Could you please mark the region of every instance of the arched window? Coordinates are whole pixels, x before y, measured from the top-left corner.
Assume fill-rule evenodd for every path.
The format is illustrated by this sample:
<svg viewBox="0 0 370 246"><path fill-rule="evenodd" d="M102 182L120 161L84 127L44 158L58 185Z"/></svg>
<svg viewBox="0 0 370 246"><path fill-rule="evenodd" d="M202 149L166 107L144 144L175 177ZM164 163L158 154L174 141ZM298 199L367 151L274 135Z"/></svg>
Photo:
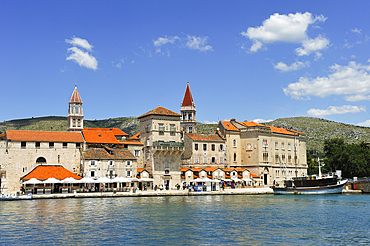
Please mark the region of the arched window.
<svg viewBox="0 0 370 246"><path fill-rule="evenodd" d="M236 162L236 153L234 153L234 162Z"/></svg>
<svg viewBox="0 0 370 246"><path fill-rule="evenodd" d="M233 147L237 147L236 140L234 138L233 143Z"/></svg>
<svg viewBox="0 0 370 246"><path fill-rule="evenodd" d="M36 161L37 164L46 164L46 159L43 157L38 157Z"/></svg>

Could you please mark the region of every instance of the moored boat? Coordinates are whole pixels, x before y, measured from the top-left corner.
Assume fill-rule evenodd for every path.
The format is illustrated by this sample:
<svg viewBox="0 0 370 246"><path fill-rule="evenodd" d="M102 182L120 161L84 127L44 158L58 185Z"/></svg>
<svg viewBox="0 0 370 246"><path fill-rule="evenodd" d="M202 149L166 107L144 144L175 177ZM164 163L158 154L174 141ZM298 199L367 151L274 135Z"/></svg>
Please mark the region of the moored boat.
<svg viewBox="0 0 370 246"><path fill-rule="evenodd" d="M29 195L18 195L20 196L16 195L15 196L9 195L1 195L0 197L0 201L4 201L21 200L31 200L32 198L32 194L27 194Z"/></svg>
<svg viewBox="0 0 370 246"><path fill-rule="evenodd" d="M297 177L284 180L284 184L282 187L278 186L272 186L274 194L338 194L342 193L344 186L347 182L347 180L341 180L341 171L337 169L336 173L331 173L324 175L321 174L321 166L319 160L319 175L314 175L301 177Z"/></svg>

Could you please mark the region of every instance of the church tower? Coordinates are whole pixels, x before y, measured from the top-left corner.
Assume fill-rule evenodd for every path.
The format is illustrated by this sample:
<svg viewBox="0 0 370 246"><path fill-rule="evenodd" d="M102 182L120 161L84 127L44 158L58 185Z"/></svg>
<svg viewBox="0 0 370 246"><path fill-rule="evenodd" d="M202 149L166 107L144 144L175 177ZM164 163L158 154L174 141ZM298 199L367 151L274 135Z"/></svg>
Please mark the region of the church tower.
<svg viewBox="0 0 370 246"><path fill-rule="evenodd" d="M196 109L195 104L193 100L189 85L189 82L187 82L187 85L185 93L182 104L181 105L181 113L182 117L181 118L181 122L180 126L184 133L195 133L197 132L196 125Z"/></svg>
<svg viewBox="0 0 370 246"><path fill-rule="evenodd" d="M77 89L77 87L75 84L75 88L72 94L71 98L69 102L68 119L68 131L82 131L83 129L83 118L84 118L82 105L82 101Z"/></svg>

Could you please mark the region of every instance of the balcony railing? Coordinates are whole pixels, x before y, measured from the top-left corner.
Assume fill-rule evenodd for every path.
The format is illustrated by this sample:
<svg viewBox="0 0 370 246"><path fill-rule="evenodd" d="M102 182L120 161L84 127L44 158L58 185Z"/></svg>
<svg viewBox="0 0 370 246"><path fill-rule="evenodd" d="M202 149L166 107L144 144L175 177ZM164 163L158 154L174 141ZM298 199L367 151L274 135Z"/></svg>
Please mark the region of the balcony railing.
<svg viewBox="0 0 370 246"><path fill-rule="evenodd" d="M168 146L179 147L183 147L184 145L184 143L182 142L169 142L155 141L157 142L153 142L153 146Z"/></svg>

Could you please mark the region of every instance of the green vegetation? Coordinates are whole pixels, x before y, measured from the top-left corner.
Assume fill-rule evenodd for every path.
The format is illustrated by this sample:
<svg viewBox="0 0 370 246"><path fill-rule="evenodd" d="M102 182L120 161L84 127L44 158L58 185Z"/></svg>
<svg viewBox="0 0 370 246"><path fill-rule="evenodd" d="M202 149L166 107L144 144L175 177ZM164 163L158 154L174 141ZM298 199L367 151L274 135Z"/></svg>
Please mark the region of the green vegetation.
<svg viewBox="0 0 370 246"><path fill-rule="evenodd" d="M329 171L342 170L342 176L347 178L358 177L370 177L370 165L367 164L370 163L370 148L369 144L364 142L354 143L346 143L343 139L339 138L333 138L335 139L325 140L324 142L325 162L324 171Z"/></svg>

